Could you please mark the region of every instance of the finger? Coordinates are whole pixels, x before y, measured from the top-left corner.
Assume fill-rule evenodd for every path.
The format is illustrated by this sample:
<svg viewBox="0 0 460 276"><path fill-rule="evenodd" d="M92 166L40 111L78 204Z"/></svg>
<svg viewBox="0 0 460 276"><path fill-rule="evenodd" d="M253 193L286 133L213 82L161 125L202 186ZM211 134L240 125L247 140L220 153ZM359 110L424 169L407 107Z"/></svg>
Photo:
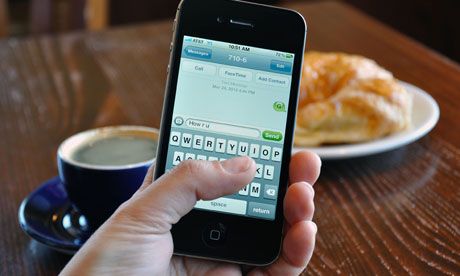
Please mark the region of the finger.
<svg viewBox="0 0 460 276"><path fill-rule="evenodd" d="M142 185L141 185L136 193L140 193L141 192L153 182L154 172L155 171L156 159L149 168L143 181Z"/></svg>
<svg viewBox="0 0 460 276"><path fill-rule="evenodd" d="M299 275L306 267L312 255L315 244L315 238L317 230L316 225L310 221L302 221L291 226L284 239L282 251L280 258L270 265L266 267L255 268L249 275Z"/></svg>
<svg viewBox="0 0 460 276"><path fill-rule="evenodd" d="M251 181L255 174L255 163L250 157L238 157L220 162L216 161L212 162L207 161L191 160L184 161L172 170L155 181L155 185L150 185L141 193L134 197L124 206L128 209L124 211L132 215L137 221L148 223L156 227L158 231L169 231L172 224L177 223L181 217L188 213L195 205L198 199L209 200L213 199L236 192Z"/></svg>
<svg viewBox="0 0 460 276"><path fill-rule="evenodd" d="M291 184L287 190L284 200L284 215L286 220L289 225L293 225L301 221L306 221L312 220L314 212L314 192L313 188L309 183L303 182L298 182Z"/></svg>
<svg viewBox="0 0 460 276"><path fill-rule="evenodd" d="M319 176L321 165L321 161L318 155L314 153L304 150L302 150L293 155L292 154L290 165L290 183L292 183L304 181L314 185Z"/></svg>

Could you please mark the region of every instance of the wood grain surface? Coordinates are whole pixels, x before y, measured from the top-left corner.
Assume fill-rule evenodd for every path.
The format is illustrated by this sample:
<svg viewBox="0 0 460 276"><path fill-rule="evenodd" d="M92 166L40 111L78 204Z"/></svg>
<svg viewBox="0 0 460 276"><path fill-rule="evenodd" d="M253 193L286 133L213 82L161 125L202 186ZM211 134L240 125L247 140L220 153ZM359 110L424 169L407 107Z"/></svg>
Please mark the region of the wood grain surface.
<svg viewBox="0 0 460 276"><path fill-rule="evenodd" d="M335 274L356 275L460 275L460 134L458 121L460 96L460 69L458 65L349 7L342 4L325 2L314 4L297 4L293 7L304 15L309 25L307 49L327 51L340 51L365 55L373 59L391 71L400 79L414 84L431 93L441 107L441 117L438 125L428 136L403 148L367 157L323 163L323 172L316 186L316 211L314 219L319 229L314 256L306 271L305 275L331 275ZM18 224L17 213L20 201L43 182L57 174L55 151L63 139L77 132L94 127L118 124L134 124L159 127L171 35L171 21L152 24L120 28L98 33L76 33L59 36L44 36L0 41L0 275L53 275L58 273L70 258L65 255L55 252L32 240L22 232Z"/></svg>

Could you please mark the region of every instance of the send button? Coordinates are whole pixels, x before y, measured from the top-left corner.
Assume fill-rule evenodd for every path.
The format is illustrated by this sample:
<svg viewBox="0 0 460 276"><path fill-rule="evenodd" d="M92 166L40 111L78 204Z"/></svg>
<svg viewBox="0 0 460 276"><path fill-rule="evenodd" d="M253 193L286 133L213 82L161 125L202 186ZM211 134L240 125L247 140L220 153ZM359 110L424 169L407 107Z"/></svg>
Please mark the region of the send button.
<svg viewBox="0 0 460 276"><path fill-rule="evenodd" d="M185 54L190 57L206 59L211 59L212 55L212 53L211 49L202 48L198 47L188 46L184 49Z"/></svg>
<svg viewBox="0 0 460 276"><path fill-rule="evenodd" d="M281 141L282 139L282 133L273 131L265 130L262 134L263 138L267 140L277 141Z"/></svg>

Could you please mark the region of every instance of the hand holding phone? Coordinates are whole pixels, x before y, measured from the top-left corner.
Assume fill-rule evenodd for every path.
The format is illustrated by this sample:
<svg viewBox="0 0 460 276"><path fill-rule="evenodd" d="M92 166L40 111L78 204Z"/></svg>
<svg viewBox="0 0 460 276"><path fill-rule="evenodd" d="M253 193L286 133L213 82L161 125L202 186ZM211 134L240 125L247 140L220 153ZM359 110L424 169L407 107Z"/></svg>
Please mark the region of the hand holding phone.
<svg viewBox="0 0 460 276"><path fill-rule="evenodd" d="M302 272L309 260L313 251L316 227L311 221L313 214L313 185L319 174L320 161L316 155L304 151L290 156L306 29L304 19L298 14L291 11L231 0L184 0L181 4L175 22L169 71L155 174L150 170L141 189L115 213L91 238L64 269L63 274L84 274L104 271L128 274L145 273L155 274L182 273L241 273L241 266L173 255L173 249L175 254L210 259L269 266L256 268L250 272L284 275L296 275ZM241 170L248 158L234 158L245 154L255 160L241 176L208 178L226 164L237 161ZM201 162L192 161L181 163L187 159L207 159ZM282 231L285 220L287 226L283 237ZM205 200L195 201L197 195ZM288 171L291 184L288 189ZM210 178L214 183L207 185Z"/></svg>
<svg viewBox="0 0 460 276"><path fill-rule="evenodd" d="M61 274L66 275L85 275L103 272L110 275L124 274L129 275L162 275L193 274L200 275L221 273L225 275L230 273L237 274L241 273L241 267L238 265L172 255L173 247L170 230L173 223L194 207L196 193L206 197L216 197L236 191L248 180L254 173L253 163L246 158L235 158L230 161L221 161L223 170L233 172L228 174L214 167L217 162L202 161L200 165L195 161L189 162L200 166L190 169L184 163L171 173L153 182L153 170L150 169L143 184L133 197L119 208L116 212L85 244L72 259ZM298 275L304 270L311 256L314 246L316 227L311 221L313 214L313 191L311 187L319 175L320 161L316 155L308 152L300 152L291 157L290 168L291 181L284 200L284 214L288 227L284 234L281 257L269 266L253 268L248 275L259 274L263 271L267 274L276 275ZM214 180L216 176L224 180L218 182ZM252 268L246 268L246 273Z"/></svg>

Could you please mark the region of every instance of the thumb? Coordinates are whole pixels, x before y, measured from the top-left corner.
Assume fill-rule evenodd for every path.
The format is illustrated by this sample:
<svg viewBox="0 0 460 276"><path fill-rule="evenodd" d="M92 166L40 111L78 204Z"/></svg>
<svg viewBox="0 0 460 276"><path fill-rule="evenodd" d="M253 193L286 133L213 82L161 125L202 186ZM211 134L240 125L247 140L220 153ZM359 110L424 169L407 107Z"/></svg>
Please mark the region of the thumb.
<svg viewBox="0 0 460 276"><path fill-rule="evenodd" d="M223 161L213 161L187 160L182 162L176 167L168 173L157 179L154 184L147 187L142 191L131 198L126 205L126 211L133 214L132 218L136 220L136 222L153 226L158 233L168 232L172 225L176 223L193 208L199 199L209 200L237 192L241 188L251 182L255 174L256 165L253 159L244 156L230 159Z"/></svg>

